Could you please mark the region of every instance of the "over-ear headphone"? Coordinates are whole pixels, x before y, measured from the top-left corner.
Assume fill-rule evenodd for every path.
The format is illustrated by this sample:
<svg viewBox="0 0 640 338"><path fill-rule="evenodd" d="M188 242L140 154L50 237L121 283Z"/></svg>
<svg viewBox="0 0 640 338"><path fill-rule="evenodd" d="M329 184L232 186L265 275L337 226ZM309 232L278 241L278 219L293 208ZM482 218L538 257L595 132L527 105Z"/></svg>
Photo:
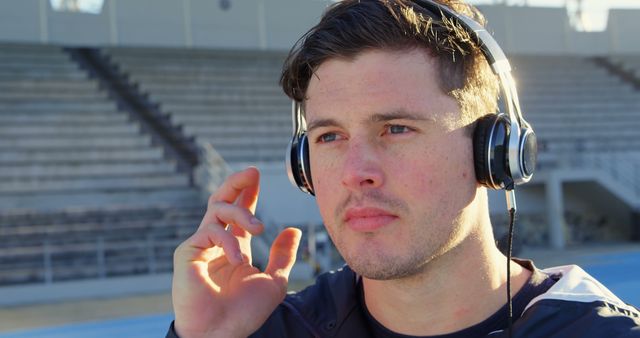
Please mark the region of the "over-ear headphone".
<svg viewBox="0 0 640 338"><path fill-rule="evenodd" d="M437 16L458 22L471 36L476 38L476 43L483 53L499 80L505 107L507 113L499 112L481 117L476 123L473 135L474 166L478 182L487 187L494 189L504 189L511 193L515 186L528 182L534 173L537 155L537 140L532 127L522 116L514 80L511 74L511 67L503 51L494 38L475 20L455 12L446 6L430 0L412 0L417 5ZM286 157L287 172L291 183L307 193L314 195L314 191L309 158L309 148L301 103L294 101L292 106L293 136L289 144ZM509 207L515 209L515 200L512 195L512 203Z"/></svg>

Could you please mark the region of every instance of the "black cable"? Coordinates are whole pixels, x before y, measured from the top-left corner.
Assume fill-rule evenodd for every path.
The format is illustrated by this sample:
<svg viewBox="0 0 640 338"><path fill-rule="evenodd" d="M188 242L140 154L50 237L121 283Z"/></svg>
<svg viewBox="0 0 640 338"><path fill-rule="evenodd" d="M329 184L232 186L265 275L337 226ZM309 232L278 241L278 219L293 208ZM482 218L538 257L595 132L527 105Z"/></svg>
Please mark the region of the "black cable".
<svg viewBox="0 0 640 338"><path fill-rule="evenodd" d="M511 291L511 270L510 265L512 253L513 235L513 230L514 228L516 209L514 208L509 209L510 221L508 233L507 250L507 295L508 317L508 337L511 338L512 336L513 314L512 302Z"/></svg>

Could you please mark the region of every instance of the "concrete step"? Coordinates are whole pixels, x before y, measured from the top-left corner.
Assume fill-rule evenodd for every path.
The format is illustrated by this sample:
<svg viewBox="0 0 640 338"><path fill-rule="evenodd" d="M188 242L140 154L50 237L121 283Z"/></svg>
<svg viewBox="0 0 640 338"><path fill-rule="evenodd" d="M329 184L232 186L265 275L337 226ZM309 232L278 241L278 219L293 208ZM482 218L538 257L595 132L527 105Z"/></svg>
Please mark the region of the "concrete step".
<svg viewBox="0 0 640 338"><path fill-rule="evenodd" d="M20 79L12 81L4 79L6 80L0 81L0 92L22 91L27 90L34 91L57 92L61 92L63 93L72 91L78 93L95 92L99 90L98 82L85 79L66 80L50 79L42 79L38 80L32 79Z"/></svg>
<svg viewBox="0 0 640 338"><path fill-rule="evenodd" d="M67 79L72 80L87 79L88 77L86 73L80 70L54 69L45 68L41 69L23 69L21 70L4 68L0 67L0 81L10 81L17 78L26 79L50 79L63 80Z"/></svg>
<svg viewBox="0 0 640 338"><path fill-rule="evenodd" d="M216 137L233 137L237 135L247 136L251 138L256 137L276 137L282 135L292 135L292 127L291 123L283 122L285 123L273 124L268 124L258 125L254 124L250 125L240 124L233 125L225 124L201 125L185 125L183 130L184 130L186 134L195 135L216 135Z"/></svg>
<svg viewBox="0 0 640 338"><path fill-rule="evenodd" d="M69 60L65 60L53 61L47 63L43 63L39 62L35 63L27 61L17 60L8 60L1 64L0 68L5 70L9 69L19 71L28 71L44 69L48 69L58 71L68 71L73 72L79 70L78 65Z"/></svg>
<svg viewBox="0 0 640 338"><path fill-rule="evenodd" d="M177 112L171 115L171 121L176 124L208 126L217 125L232 125L236 124L251 125L278 125L286 123L286 124L291 125L291 115L283 111L277 112L252 114L248 112L244 114L234 113L227 113L211 112L200 114L189 114L182 112Z"/></svg>
<svg viewBox="0 0 640 338"><path fill-rule="evenodd" d="M280 97L265 96L263 97L257 97L234 95L230 95L223 97L211 97L199 99L198 101L193 101L192 99L188 98L175 97L170 100L165 99L161 101L162 106L174 105L195 105L208 106L210 107L216 105L234 104L240 106L255 106L265 104L269 105L272 104L280 104L284 105L290 102L284 95Z"/></svg>
<svg viewBox="0 0 640 338"><path fill-rule="evenodd" d="M564 121L560 123L556 121L538 121L536 128L549 132L556 131L561 132L568 129L573 129L580 130L580 133L598 130L607 131L637 130L640 135L640 112L632 119L631 118L625 119L611 119L608 121L604 120L598 121L582 119L584 120Z"/></svg>
<svg viewBox="0 0 640 338"><path fill-rule="evenodd" d="M108 148L75 148L71 147L67 148L47 150L35 149L7 149L0 152L0 165L5 166L20 164L42 165L49 164L84 164L112 162L132 162L139 161L141 162L159 160L163 160L163 149L158 147L150 148L147 144L137 148L133 147L124 150L122 147Z"/></svg>
<svg viewBox="0 0 640 338"><path fill-rule="evenodd" d="M149 136L145 135L124 135L117 138L109 137L88 137L84 139L79 139L78 137L64 138L54 138L50 137L22 139L0 139L0 151L15 150L19 149L24 151L30 149L37 150L74 149L95 149L120 147L125 148L138 148L151 145L151 140Z"/></svg>
<svg viewBox="0 0 640 338"><path fill-rule="evenodd" d="M619 139L608 137L610 138L598 139L576 139L572 138L558 139L549 139L539 138L539 144L542 142L546 142L545 150L551 153L555 153L560 155L573 154L576 152L610 151L619 151L640 150L640 140L636 138L629 138Z"/></svg>
<svg viewBox="0 0 640 338"><path fill-rule="evenodd" d="M176 66L185 65L192 67L209 67L213 66L223 68L252 68L276 69L281 70L285 58L261 57L235 57L228 55L218 55L212 54L201 57L191 55L175 56L158 55L154 54L127 55L115 52L117 53L109 53L114 61L116 60L123 64L139 67L160 67L168 65L172 65Z"/></svg>
<svg viewBox="0 0 640 338"><path fill-rule="evenodd" d="M618 84L621 82L617 78L609 76L589 76L585 74L580 74L568 76L559 76L552 74L523 73L514 75L519 85L524 87L533 84L542 84L546 83L555 84L563 84L570 85L574 84L591 85L597 85Z"/></svg>
<svg viewBox="0 0 640 338"><path fill-rule="evenodd" d="M24 179L20 180L4 181L0 188L0 195L34 194L60 192L110 192L144 190L151 190L161 188L183 188L189 186L189 179L186 175L168 174L155 174L157 175L132 176L130 175L117 177L109 176L104 176L69 178L35 179Z"/></svg>
<svg viewBox="0 0 640 338"><path fill-rule="evenodd" d="M175 165L167 162L154 161L152 162L137 162L129 163L107 162L92 164L37 164L7 165L0 167L0 179L8 181L15 180L21 180L31 178L75 178L99 176L104 177L112 177L131 175L142 175L173 174L176 170Z"/></svg>
<svg viewBox="0 0 640 338"><path fill-rule="evenodd" d="M61 125L81 127L98 124L102 126L117 125L125 124L129 123L129 116L125 113L113 111L100 113L92 112L49 113L48 111L43 111L39 113L16 113L12 114L7 112L0 112L0 126L14 126L29 125L33 126L40 125Z"/></svg>
<svg viewBox="0 0 640 338"><path fill-rule="evenodd" d="M181 187L171 187L169 188L143 189L134 190L134 189L115 191L87 191L55 192L49 191L41 193L14 195L7 196L0 194L0 213L13 212L21 210L28 210L51 211L69 209L94 208L135 207L156 206L161 205L172 208L193 207L194 203L201 200L200 192L193 188Z"/></svg>
<svg viewBox="0 0 640 338"><path fill-rule="evenodd" d="M209 77L237 75L242 76L252 76L257 77L279 79L282 70L281 66L276 68L255 67L249 66L245 67L241 66L227 66L205 65L191 65L187 63L181 64L136 65L124 63L119 63L123 72L130 74L158 74L178 76L190 76Z"/></svg>
<svg viewBox="0 0 640 338"><path fill-rule="evenodd" d="M62 53L62 47L48 44L42 44L22 43L18 42L16 43L9 42L5 43L0 43L0 52L5 53Z"/></svg>
<svg viewBox="0 0 640 338"><path fill-rule="evenodd" d="M216 148L225 161L231 164L236 163L244 164L245 163L268 162L275 162L281 164L284 171L286 150L286 146L284 147L261 148L249 147L240 148L236 147L232 148Z"/></svg>
<svg viewBox="0 0 640 338"><path fill-rule="evenodd" d="M11 90L4 92L0 92L0 102L7 101L22 101L26 100L33 101L42 101L46 100L55 101L81 101L85 102L90 101L97 101L106 99L108 93L95 90L87 91L60 91L55 89L51 90L34 90L23 89L19 90Z"/></svg>
<svg viewBox="0 0 640 338"><path fill-rule="evenodd" d="M39 119L68 114L73 115L82 115L88 118L101 116L128 115L125 113L116 110L115 104L103 105L101 106L94 103L90 105L79 105L72 103L67 103L48 106L48 108L39 103L38 104L30 106L23 104L8 108L6 107L0 109L0 116L2 117L15 116L13 117L24 116L28 119L32 118Z"/></svg>
<svg viewBox="0 0 640 338"><path fill-rule="evenodd" d="M240 115L251 114L265 114L285 112L291 118L291 101L285 99L274 102L264 102L260 104L251 104L245 105L241 104L221 103L215 106L205 106L199 103L179 102L163 102L162 105L163 111L170 112L184 116L189 115L208 115L221 113L228 114L236 114Z"/></svg>
<svg viewBox="0 0 640 338"><path fill-rule="evenodd" d="M281 135L267 134L258 136L254 135L249 135L245 134L226 135L219 135L203 134L197 135L198 138L212 143L216 149L226 147L230 148L251 147L263 148L276 147L283 147L283 152L290 139L290 135L284 133Z"/></svg>
<svg viewBox="0 0 640 338"><path fill-rule="evenodd" d="M640 138L640 130L633 128L622 130L614 128L604 128L588 130L582 129L578 129L560 128L553 130L543 128L539 128L535 131L538 138L551 139L556 139L560 140L565 139L574 139L578 138L585 139L589 137L594 139L603 138L605 139L610 138Z"/></svg>
<svg viewBox="0 0 640 338"><path fill-rule="evenodd" d="M149 57L150 54L154 56L159 60L175 59L180 61L199 60L209 61L216 60L227 62L269 62L282 63L287 56L287 52L277 51L251 51L248 53L244 51L215 50L211 49L196 48L192 49L176 48L122 48L111 48L105 51L106 54L124 58L139 59L143 60Z"/></svg>
<svg viewBox="0 0 640 338"><path fill-rule="evenodd" d="M66 225L80 223L95 222L109 224L124 223L132 221L149 220L179 220L187 218L190 219L197 217L201 219L206 208L205 203L198 203L188 207L174 208L168 205L162 203L156 204L130 206L126 205L107 205L94 208L89 207L83 208L69 208L61 210L43 211L37 209L15 210L4 210L0 215L0 228L16 226L20 226L41 225L45 226L52 225Z"/></svg>
<svg viewBox="0 0 640 338"><path fill-rule="evenodd" d="M552 100L546 100L544 101L523 101L522 106L526 109L524 114L529 114L530 111L541 112L543 113L547 111L564 112L580 111L580 110L593 112L594 111L606 112L611 111L640 111L640 102L625 102L621 103L615 102L574 102L573 104L569 102L563 103L555 102Z"/></svg>
<svg viewBox="0 0 640 338"><path fill-rule="evenodd" d="M143 91L152 93L158 95L167 95L171 94L175 95L194 94L218 94L218 95L237 92L246 93L257 94L284 95L281 87L276 83L254 83L250 82L244 83L234 83L215 81L210 83L186 83L182 84L158 83L145 83L141 86Z"/></svg>
<svg viewBox="0 0 640 338"><path fill-rule="evenodd" d="M579 82L568 85L564 83L558 83L554 81L529 82L525 79L518 81L518 89L524 92L532 91L539 92L553 92L560 91L565 93L569 93L589 91L599 91L603 90L612 91L620 91L630 93L636 93L633 89L625 83L617 79L613 78L612 79L608 79L604 82Z"/></svg>
<svg viewBox="0 0 640 338"><path fill-rule="evenodd" d="M259 76L254 74L234 74L231 72L223 74L216 74L212 75L207 73L191 74L160 72L144 72L126 71L130 76L133 82L139 83L143 85L150 83L163 83L172 86L177 86L190 84L193 85L205 85L213 83L223 84L228 83L233 85L244 84L269 85L278 85L279 78L280 74L271 74L263 76Z"/></svg>
<svg viewBox="0 0 640 338"><path fill-rule="evenodd" d="M12 113L26 111L35 111L53 112L57 111L72 112L100 111L100 112L116 110L116 104L106 99L96 99L84 100L75 98L77 99L57 100L52 99L34 100L24 100L0 101L0 115L5 111L9 111Z"/></svg>
<svg viewBox="0 0 640 338"><path fill-rule="evenodd" d="M276 101L285 102L289 100L284 94L275 92L271 93L259 93L239 92L211 92L206 94L194 93L181 95L176 93L150 93L150 99L155 102L182 102L186 101L195 102L203 102L207 104L211 102L240 101L259 102L265 101L270 102Z"/></svg>
<svg viewBox="0 0 640 338"><path fill-rule="evenodd" d="M143 48L135 47L133 48L123 47L105 49L105 53L111 55L116 55L124 57L129 57L148 58L150 54L160 58L174 58L190 60L193 59L205 59L209 60L213 58L227 60L282 60L286 57L286 53L279 51L253 51L249 53L242 51L215 50L206 48L195 48L191 49L177 48L166 48L162 47L156 48Z"/></svg>
<svg viewBox="0 0 640 338"><path fill-rule="evenodd" d="M96 136L101 137L105 137L109 136L116 137L132 135L138 135L140 132L140 128L137 124L131 123L123 123L118 125L104 126L96 125L85 126L79 129L77 126L61 125L27 126L0 126L0 139L12 137L22 138L33 137L47 137L45 136L68 138L72 137L83 138L90 138Z"/></svg>
<svg viewBox="0 0 640 338"><path fill-rule="evenodd" d="M622 91L616 92L614 87L613 91L606 91L602 90L596 91L569 92L555 91L551 89L544 91L521 91L520 101L528 100L531 101L541 101L541 102L561 100L564 102L571 102L583 104L600 101L603 103L614 102L633 102L633 99L639 100L640 96L633 92L624 92Z"/></svg>
<svg viewBox="0 0 640 338"><path fill-rule="evenodd" d="M47 65L51 63L72 63L69 55L64 53L61 51L59 52L57 51L52 53L24 53L16 52L12 53L0 52L0 61L3 64L19 63L23 63L40 64Z"/></svg>

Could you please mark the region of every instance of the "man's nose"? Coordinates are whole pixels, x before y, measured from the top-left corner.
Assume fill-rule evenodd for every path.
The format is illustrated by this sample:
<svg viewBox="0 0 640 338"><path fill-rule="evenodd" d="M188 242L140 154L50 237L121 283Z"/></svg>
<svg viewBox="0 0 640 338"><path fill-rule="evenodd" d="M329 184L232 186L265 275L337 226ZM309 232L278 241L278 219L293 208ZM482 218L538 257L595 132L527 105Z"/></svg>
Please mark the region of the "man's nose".
<svg viewBox="0 0 640 338"><path fill-rule="evenodd" d="M375 188L382 185L384 177L380 155L376 150L374 146L362 141L350 143L345 156L343 167L343 174L342 181L343 185L352 190L357 190L365 188Z"/></svg>

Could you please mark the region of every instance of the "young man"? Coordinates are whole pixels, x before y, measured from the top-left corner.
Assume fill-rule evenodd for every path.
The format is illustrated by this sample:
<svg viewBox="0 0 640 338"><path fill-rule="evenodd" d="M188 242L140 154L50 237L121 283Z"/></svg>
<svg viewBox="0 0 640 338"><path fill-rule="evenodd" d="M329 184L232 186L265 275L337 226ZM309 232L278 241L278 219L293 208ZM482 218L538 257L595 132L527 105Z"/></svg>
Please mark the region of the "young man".
<svg viewBox="0 0 640 338"><path fill-rule="evenodd" d="M173 302L176 318L167 337L400 337L417 336L466 337L507 336L509 315L506 304L507 258L496 248L489 216L486 188L475 180L473 133L477 118L496 112L498 81L472 37L453 20L445 19L410 0L347 0L334 4L295 47L285 65L281 81L286 94L303 106L313 188L326 228L347 264L342 270L321 276L315 285L299 293L285 295L288 276L294 261L301 232L286 228L274 242L267 268L262 272L251 266L250 237L263 231L263 224L253 217L258 194L259 172L254 168L233 174L210 199L208 209L197 232L176 249L174 263ZM513 260L510 264L513 301L513 337L640 337L640 315L634 307L626 305L577 267L540 271L529 261ZM482 22L480 14L460 1L440 1L452 9Z"/></svg>

